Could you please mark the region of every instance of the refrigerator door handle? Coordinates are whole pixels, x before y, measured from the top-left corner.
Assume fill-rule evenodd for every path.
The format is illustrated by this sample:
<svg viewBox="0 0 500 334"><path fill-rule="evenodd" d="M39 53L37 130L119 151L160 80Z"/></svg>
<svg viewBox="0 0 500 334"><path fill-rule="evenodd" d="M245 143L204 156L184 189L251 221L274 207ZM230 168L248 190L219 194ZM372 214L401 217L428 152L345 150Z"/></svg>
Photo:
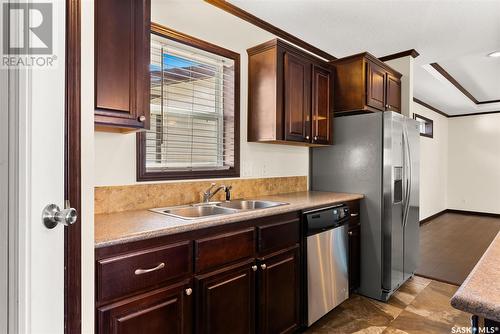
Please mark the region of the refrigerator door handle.
<svg viewBox="0 0 500 334"><path fill-rule="evenodd" d="M407 155L406 134L403 128L402 134L403 158L402 156L403 164L403 200L402 221L401 223L403 227L405 225L406 213L407 199L408 187L407 176L408 178L407 159Z"/></svg>
<svg viewBox="0 0 500 334"><path fill-rule="evenodd" d="M405 200L403 220L403 226L406 226L407 221L409 212L410 204L411 189L412 173L412 161L410 148L410 144L408 138L408 134L407 129L405 126L403 130L403 135L405 139L404 142L405 148L404 146L405 157L404 155L405 175Z"/></svg>

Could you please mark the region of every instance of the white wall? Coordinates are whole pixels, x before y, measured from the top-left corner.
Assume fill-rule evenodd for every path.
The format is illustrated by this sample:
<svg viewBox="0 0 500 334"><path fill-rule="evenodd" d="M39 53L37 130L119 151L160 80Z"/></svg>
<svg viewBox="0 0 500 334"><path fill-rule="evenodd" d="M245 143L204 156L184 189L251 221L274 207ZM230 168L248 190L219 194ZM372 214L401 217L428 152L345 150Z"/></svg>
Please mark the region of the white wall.
<svg viewBox="0 0 500 334"><path fill-rule="evenodd" d="M448 159L449 163L448 174L448 208L455 209L495 213L500 214L500 114L469 116L449 119L449 150Z"/></svg>
<svg viewBox="0 0 500 334"><path fill-rule="evenodd" d="M420 192L420 220L446 209L456 209L460 210L495 213L500 214L500 114L484 115L449 118L440 115L414 102L413 112L434 120L434 138L421 137Z"/></svg>
<svg viewBox="0 0 500 334"><path fill-rule="evenodd" d="M448 118L441 115L419 104L413 102L413 112L425 117L433 120L434 134L434 138L420 137L420 220L424 219L448 208L447 199L448 152Z"/></svg>
<svg viewBox="0 0 500 334"><path fill-rule="evenodd" d="M152 0L152 21L223 47L239 53L241 57L240 98L240 143L240 174L242 178L284 176L308 175L308 149L303 147L250 143L246 142L247 134L246 128L247 120L247 49L258 44L276 37L269 33L202 1L176 1ZM95 136L95 186L136 184L135 147L135 134L98 133Z"/></svg>

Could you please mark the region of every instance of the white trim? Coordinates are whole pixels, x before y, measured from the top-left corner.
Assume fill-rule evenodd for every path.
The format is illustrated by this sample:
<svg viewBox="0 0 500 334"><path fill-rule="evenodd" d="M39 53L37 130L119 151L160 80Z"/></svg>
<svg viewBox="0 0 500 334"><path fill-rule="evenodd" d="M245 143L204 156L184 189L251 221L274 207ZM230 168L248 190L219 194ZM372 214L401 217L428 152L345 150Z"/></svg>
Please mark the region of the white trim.
<svg viewBox="0 0 500 334"><path fill-rule="evenodd" d="M30 263L30 247L31 243L29 231L31 196L30 192L31 186L30 172L31 150L31 69L10 68L2 71L8 72L8 108L3 110L8 110L8 163L8 237L9 241L8 252L9 256L8 277L8 334L29 333L31 328L29 323L30 315L30 277L29 273ZM22 31L21 22L15 22L18 23L10 28L18 28L15 37L22 38L20 31Z"/></svg>
<svg viewBox="0 0 500 334"><path fill-rule="evenodd" d="M8 217L9 213L8 209L9 203L9 134L8 89L9 85L8 78L8 70L0 69L0 161L0 251L0 333L8 333L8 316L9 318L8 307L9 299L8 295L9 291L8 287L9 263L9 222Z"/></svg>
<svg viewBox="0 0 500 334"><path fill-rule="evenodd" d="M31 81L32 73L31 69L19 71L19 86L18 125L19 163L17 167L18 173L18 220L18 291L18 319L19 333L31 333L31 227L31 208L32 204L31 199L31 191L32 187L31 176L31 156L32 130L31 113L32 109L31 102L32 88Z"/></svg>
<svg viewBox="0 0 500 334"><path fill-rule="evenodd" d="M30 75L29 70L21 71L17 68L1 69L1 90L3 94L1 101L2 116L0 121L2 129L1 166L0 175L3 186L0 195L1 203L0 210L2 214L2 223L0 237L2 255L0 269L2 275L0 279L2 291L0 302L1 317L0 322L0 332L12 334L25 332L30 328L19 323L24 317L23 309L27 306L25 295L20 289L24 284L23 273L19 264L26 262L22 259L24 255L23 248L19 246L26 241L20 234L26 224L23 224L21 209L27 210L20 207L21 200L20 195L21 176L26 169L21 169L26 161L20 153L22 149L21 145L26 142L20 135L23 131L20 127L24 123L22 119L27 103L23 99L29 99L28 91L25 89L27 80L21 80L21 75L25 76ZM17 38L21 37L20 21L9 27L16 29L10 36Z"/></svg>

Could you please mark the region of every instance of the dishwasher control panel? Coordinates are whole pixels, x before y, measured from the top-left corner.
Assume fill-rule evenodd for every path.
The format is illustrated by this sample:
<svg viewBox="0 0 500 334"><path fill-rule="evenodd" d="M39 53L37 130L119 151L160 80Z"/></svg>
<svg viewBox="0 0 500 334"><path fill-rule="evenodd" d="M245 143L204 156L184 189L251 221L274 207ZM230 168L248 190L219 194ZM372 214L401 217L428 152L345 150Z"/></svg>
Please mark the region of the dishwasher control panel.
<svg viewBox="0 0 500 334"><path fill-rule="evenodd" d="M306 229L306 234L309 235L313 234L333 228L344 224L347 222L350 215L349 212L349 207L346 205L339 205L337 206L321 209L314 211L304 212L304 218Z"/></svg>

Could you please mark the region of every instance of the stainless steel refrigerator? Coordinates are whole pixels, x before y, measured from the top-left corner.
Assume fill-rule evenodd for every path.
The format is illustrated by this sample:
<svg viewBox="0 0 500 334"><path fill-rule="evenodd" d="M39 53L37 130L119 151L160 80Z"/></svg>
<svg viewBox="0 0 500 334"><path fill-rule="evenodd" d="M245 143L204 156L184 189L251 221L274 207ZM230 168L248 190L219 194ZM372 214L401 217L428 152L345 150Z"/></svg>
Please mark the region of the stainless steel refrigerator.
<svg viewBox="0 0 500 334"><path fill-rule="evenodd" d="M361 230L361 283L358 292L369 297L386 301L398 287L414 274L417 266L419 247L419 126L417 121L393 112L382 112L334 118L334 145L329 147L313 148L311 152L311 190L359 193L366 195L360 206Z"/></svg>

